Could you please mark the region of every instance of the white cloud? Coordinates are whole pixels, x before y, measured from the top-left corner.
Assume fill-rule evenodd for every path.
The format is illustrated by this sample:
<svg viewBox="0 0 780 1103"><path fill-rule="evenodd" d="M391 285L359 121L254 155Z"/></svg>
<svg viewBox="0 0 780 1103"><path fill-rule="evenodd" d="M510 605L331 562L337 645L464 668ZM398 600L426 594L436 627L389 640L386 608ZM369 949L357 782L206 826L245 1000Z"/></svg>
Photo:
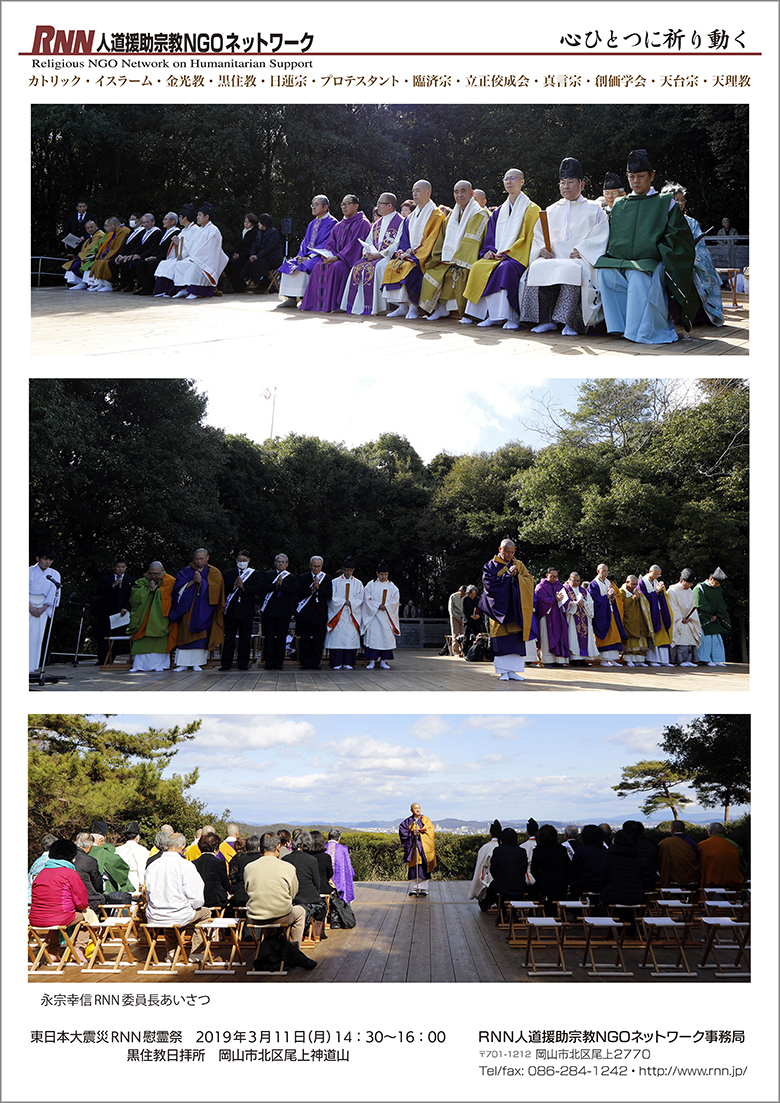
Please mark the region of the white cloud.
<svg viewBox="0 0 780 1103"><path fill-rule="evenodd" d="M298 776L282 776L274 779L273 784L274 789L281 789L286 791L299 792L304 792L319 789L324 782L331 783L327 774L309 774Z"/></svg>
<svg viewBox="0 0 780 1103"><path fill-rule="evenodd" d="M626 747L635 753L651 753L659 757L663 757L663 752L660 747L660 741L663 730L659 727L648 727L639 726L632 728L624 728L603 739L603 743L611 743Z"/></svg>
<svg viewBox="0 0 780 1103"><path fill-rule="evenodd" d="M478 729L488 730L490 738L508 741L515 740L522 730L531 724L531 718L527 716L491 715L468 716L463 722L461 730Z"/></svg>
<svg viewBox="0 0 780 1103"><path fill-rule="evenodd" d="M447 767L443 759L425 750L397 745L365 735L365 737L350 737L329 745L338 760L336 767L339 773L353 773L363 775L368 772L376 772L380 775L415 776L421 773L431 773L443 771Z"/></svg>
<svg viewBox="0 0 780 1103"><path fill-rule="evenodd" d="M429 716L421 717L412 724L409 730L411 734L422 740L431 740L437 736L451 731L451 725L445 718L440 716L431 715Z"/></svg>
<svg viewBox="0 0 780 1103"><path fill-rule="evenodd" d="M499 764L510 761L516 756L510 756L498 753L482 756L480 762L484 763Z"/></svg>
<svg viewBox="0 0 780 1103"><path fill-rule="evenodd" d="M316 729L311 722L272 716L244 716L240 717L206 717L197 738L197 746L202 747L229 748L232 752L255 749L265 749L282 746L291 747L307 743L315 737Z"/></svg>

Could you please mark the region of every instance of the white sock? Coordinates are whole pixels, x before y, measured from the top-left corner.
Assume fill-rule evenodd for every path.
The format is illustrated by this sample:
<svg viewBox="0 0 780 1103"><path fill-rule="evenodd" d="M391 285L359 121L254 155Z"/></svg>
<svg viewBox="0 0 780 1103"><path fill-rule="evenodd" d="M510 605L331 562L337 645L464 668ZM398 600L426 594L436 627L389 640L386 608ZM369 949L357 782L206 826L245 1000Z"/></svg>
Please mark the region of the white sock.
<svg viewBox="0 0 780 1103"><path fill-rule="evenodd" d="M508 681L510 680L509 675L507 672L503 672L500 676L500 680Z"/></svg>
<svg viewBox="0 0 780 1103"><path fill-rule="evenodd" d="M352 666L348 665L344 665L343 669L348 670L353 670L354 668Z"/></svg>
<svg viewBox="0 0 780 1103"><path fill-rule="evenodd" d="M517 330L520 328L519 323L510 320L506 322L503 326L503 330Z"/></svg>
<svg viewBox="0 0 780 1103"><path fill-rule="evenodd" d="M462 325L463 324L472 324L474 320L470 318L466 316L465 316L460 319Z"/></svg>
<svg viewBox="0 0 780 1103"><path fill-rule="evenodd" d="M533 333L542 333L546 332L557 331L557 323L549 323L541 324L535 327L530 331Z"/></svg>
<svg viewBox="0 0 780 1103"><path fill-rule="evenodd" d="M340 670L344 668L340 665L339 666L335 666L331 669L336 670Z"/></svg>
<svg viewBox="0 0 780 1103"><path fill-rule="evenodd" d="M410 304L407 311L406 316L406 320L416 320L418 317L418 312L417 308L414 304Z"/></svg>
<svg viewBox="0 0 780 1103"><path fill-rule="evenodd" d="M402 317L406 315L406 304L402 304L396 309L387 313L386 318Z"/></svg>
<svg viewBox="0 0 780 1103"><path fill-rule="evenodd" d="M433 321L448 317L449 312L445 307L440 304L432 314L426 318L426 320Z"/></svg>
<svg viewBox="0 0 780 1103"><path fill-rule="evenodd" d="M382 660L381 662L380 660L380 668L383 669L388 670L390 669L389 665L386 661Z"/></svg>
<svg viewBox="0 0 780 1103"><path fill-rule="evenodd" d="M198 298L199 297L193 294L189 294L185 297L189 300L194 300Z"/></svg>
<svg viewBox="0 0 780 1103"><path fill-rule="evenodd" d="M562 335L567 336L578 336L578 332L566 324L562 331Z"/></svg>
<svg viewBox="0 0 780 1103"><path fill-rule="evenodd" d="M488 318L478 323L478 328L486 328L491 326L494 324L499 324L501 321L501 319L495 319L488 317Z"/></svg>
<svg viewBox="0 0 780 1103"><path fill-rule="evenodd" d="M375 668L375 661L373 660L367 664L367 669L372 670Z"/></svg>
<svg viewBox="0 0 780 1103"><path fill-rule="evenodd" d="M524 681L524 677L516 672L509 672L509 679L511 680Z"/></svg>
<svg viewBox="0 0 780 1103"><path fill-rule="evenodd" d="M191 669L198 672L202 671L202 667L198 665L194 665Z"/></svg>
<svg viewBox="0 0 780 1103"><path fill-rule="evenodd" d="M186 297L188 295L187 294L186 290L181 290L171 297L176 298Z"/></svg>

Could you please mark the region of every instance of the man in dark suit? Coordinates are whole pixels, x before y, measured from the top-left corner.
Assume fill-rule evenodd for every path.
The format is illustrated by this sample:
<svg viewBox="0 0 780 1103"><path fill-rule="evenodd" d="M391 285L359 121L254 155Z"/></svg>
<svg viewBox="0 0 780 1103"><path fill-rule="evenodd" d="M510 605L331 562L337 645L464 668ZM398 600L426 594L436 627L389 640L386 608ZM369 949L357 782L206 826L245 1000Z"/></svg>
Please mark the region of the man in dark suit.
<svg viewBox="0 0 780 1103"><path fill-rule="evenodd" d="M263 293L267 288L269 273L280 265L284 259L284 249L281 238L270 215L264 213L259 216L257 233L246 264L241 273L242 278L248 281L251 290L257 293Z"/></svg>
<svg viewBox="0 0 780 1103"><path fill-rule="evenodd" d="M129 217L127 222L130 232L126 237L117 253L109 259L108 264L110 272L110 278L113 286L112 290L120 290L119 282L124 276L123 270L128 262L129 256L137 251L137 247L144 232L144 228L142 224L142 214L138 212L132 212Z"/></svg>
<svg viewBox="0 0 780 1103"><path fill-rule="evenodd" d="M89 236L86 229L87 222L93 221L97 221L93 215L88 212L88 204L86 198L80 197L76 203L76 210L69 213L66 217L64 225L63 238L73 233L82 243ZM74 246L73 252L78 251Z"/></svg>
<svg viewBox="0 0 780 1103"><path fill-rule="evenodd" d="M249 553L243 549L236 554L236 568L228 569L225 573L225 592L227 597L224 616L224 639L222 647L221 670L227 671L231 669L236 640L238 636L237 665L239 670L248 671L249 663L252 625L255 614L256 602L262 586L261 576L250 565Z"/></svg>
<svg viewBox="0 0 780 1103"><path fill-rule="evenodd" d="M288 557L281 552L275 559L275 568L266 572L263 577L262 590L263 597L261 609L264 643L265 670L281 670L285 655L286 637L289 624L296 610L298 590L298 578L288 571Z"/></svg>
<svg viewBox="0 0 780 1103"><path fill-rule="evenodd" d="M138 261L133 262L133 268L136 287L134 294L153 296L156 268L167 257L172 241L180 232L178 224L178 217L175 212L167 212L162 221L162 231L160 236L155 238L151 251L147 251Z"/></svg>
<svg viewBox="0 0 780 1103"><path fill-rule="evenodd" d="M127 574L127 563L122 557L114 561L113 572L101 577L97 582L95 607L97 623L97 649L98 665L105 664L108 651L108 642L106 638L111 635L121 635L125 630L112 631L110 625L110 617L118 613L124 613L130 610L130 591L135 579ZM112 656L117 653L119 647L125 648L126 644L115 644Z"/></svg>
<svg viewBox="0 0 780 1103"><path fill-rule="evenodd" d="M332 579L323 572L323 558L314 555L310 560L310 570L300 575L298 581L298 610L296 616L296 627L300 642L299 658L302 669L319 670L322 656L328 621L328 603L332 596Z"/></svg>

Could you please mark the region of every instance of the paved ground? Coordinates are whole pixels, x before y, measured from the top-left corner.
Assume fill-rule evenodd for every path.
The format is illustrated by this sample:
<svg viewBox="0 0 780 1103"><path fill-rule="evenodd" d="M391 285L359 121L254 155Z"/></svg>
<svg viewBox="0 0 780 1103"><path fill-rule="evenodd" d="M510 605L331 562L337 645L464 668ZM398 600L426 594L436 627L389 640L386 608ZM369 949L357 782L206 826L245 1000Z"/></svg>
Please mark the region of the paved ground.
<svg viewBox="0 0 780 1103"><path fill-rule="evenodd" d="M277 297L228 294L210 301L165 300L120 293L94 294L55 287L32 290L32 353L38 355L108 357L113 363L144 354L191 360L194 349L228 358L244 353L257 357L257 338L262 338L265 356L290 355L293 346L297 355L332 356L358 366L369 355L372 367L400 356L458 357L458 364L500 347L507 356L529 354L567 358L577 357L643 355L748 355L749 299L738 295L738 308L725 304L725 323L722 328L696 327L691 339L671 345L640 346L616 337L599 336L567 338L548 334L535 335L526 330L504 333L500 328L480 329L449 320L435 323L349 317L343 314L317 315L279 307Z"/></svg>
<svg viewBox="0 0 780 1103"><path fill-rule="evenodd" d="M390 671L368 671L363 665L353 671L303 671L289 661L281 672L253 668L246 672L222 673L217 666L196 672L129 675L127 664L116 664L116 670L101 671L94 665L53 665L48 672L66 679L54 686L30 687L36 693L99 691L144 692L339 692L488 692L509 693L587 691L701 691L714 692L747 691L749 686L749 666L735 663L723 668L671 668L645 669L621 667L576 669L527 666L525 682L501 682L494 673L492 663L470 663L437 653L435 649L398 649Z"/></svg>

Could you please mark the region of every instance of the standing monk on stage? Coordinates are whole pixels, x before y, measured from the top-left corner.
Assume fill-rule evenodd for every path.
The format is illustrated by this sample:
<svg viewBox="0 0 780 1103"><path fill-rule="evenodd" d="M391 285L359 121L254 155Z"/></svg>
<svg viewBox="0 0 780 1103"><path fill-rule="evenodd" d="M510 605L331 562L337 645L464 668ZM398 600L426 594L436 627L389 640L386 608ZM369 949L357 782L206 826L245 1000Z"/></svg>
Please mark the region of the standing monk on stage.
<svg viewBox="0 0 780 1103"><path fill-rule="evenodd" d="M494 669L503 681L522 680L526 655L526 642L531 638L533 613L534 579L523 563L515 558L515 543L506 537L501 543L498 554L483 567L483 592L478 606L490 619L489 627L494 659Z"/></svg>
<svg viewBox="0 0 780 1103"><path fill-rule="evenodd" d="M161 562L153 560L144 574L134 582L130 594L130 620L126 631L132 640L131 651L133 662L130 673L161 672L168 669L170 664L170 653L176 644L178 625L171 625L169 618L175 582L174 576L166 573Z"/></svg>
<svg viewBox="0 0 780 1103"><path fill-rule="evenodd" d="M430 819L422 814L420 804L415 802L410 806L411 815L399 824L399 835L404 851L404 859L408 867L408 880L415 883L409 889L409 895L428 895L428 890L425 886L436 866L434 826Z"/></svg>
<svg viewBox="0 0 780 1103"><path fill-rule="evenodd" d="M225 589L223 577L219 570L209 564L209 553L204 547L195 551L192 562L177 574L174 587L174 595L169 620L178 623L177 651L175 657L175 672L188 668L199 671L207 663L209 652L223 642L224 634L223 612L225 603Z"/></svg>
<svg viewBox="0 0 780 1103"><path fill-rule="evenodd" d="M601 667L618 666L623 643L628 638L622 622L623 606L623 595L608 578L609 570L608 565L602 563L598 565L596 577L591 581L588 588L594 603L593 629L601 659Z"/></svg>

